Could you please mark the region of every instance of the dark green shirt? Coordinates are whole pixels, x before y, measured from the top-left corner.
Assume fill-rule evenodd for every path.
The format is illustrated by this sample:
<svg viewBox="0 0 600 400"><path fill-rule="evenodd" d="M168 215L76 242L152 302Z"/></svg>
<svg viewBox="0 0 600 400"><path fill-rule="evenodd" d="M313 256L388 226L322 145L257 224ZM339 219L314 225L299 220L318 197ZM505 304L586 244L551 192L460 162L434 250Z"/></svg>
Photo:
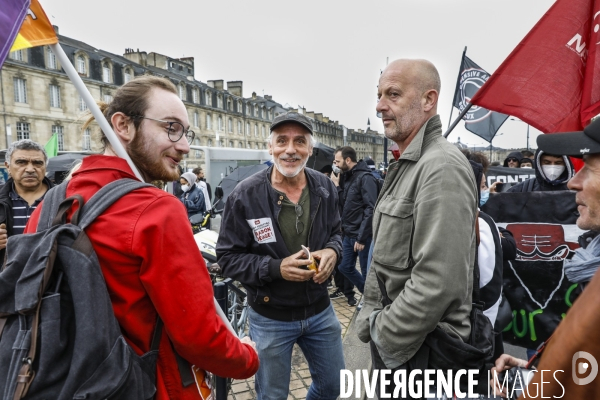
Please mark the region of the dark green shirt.
<svg viewBox="0 0 600 400"><path fill-rule="evenodd" d="M308 236L310 229L310 199L308 183L303 190L298 203L298 210L302 210L301 215L297 217L296 205L289 200L285 194L278 191L281 202L281 210L278 217L278 223L285 243L288 250L293 254L301 250L301 245L308 246Z"/></svg>

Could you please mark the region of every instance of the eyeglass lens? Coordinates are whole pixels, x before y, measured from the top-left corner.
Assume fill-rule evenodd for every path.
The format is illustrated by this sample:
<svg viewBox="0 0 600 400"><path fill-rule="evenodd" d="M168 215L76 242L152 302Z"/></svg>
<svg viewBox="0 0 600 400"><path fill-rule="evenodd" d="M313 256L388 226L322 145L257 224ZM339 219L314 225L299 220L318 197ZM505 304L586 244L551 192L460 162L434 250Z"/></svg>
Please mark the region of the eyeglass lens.
<svg viewBox="0 0 600 400"><path fill-rule="evenodd" d="M181 139L184 134L184 126L177 122L171 121L173 122L169 122L169 128L168 132L169 138L172 142L176 142ZM193 142L195 135L193 131L189 130L185 134L186 139L188 142L189 145Z"/></svg>

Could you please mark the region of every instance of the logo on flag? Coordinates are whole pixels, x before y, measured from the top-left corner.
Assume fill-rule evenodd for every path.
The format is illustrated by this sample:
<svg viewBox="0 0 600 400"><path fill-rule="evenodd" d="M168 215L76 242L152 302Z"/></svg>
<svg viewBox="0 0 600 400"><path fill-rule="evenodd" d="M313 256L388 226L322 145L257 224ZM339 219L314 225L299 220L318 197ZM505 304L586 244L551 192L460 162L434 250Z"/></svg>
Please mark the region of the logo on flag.
<svg viewBox="0 0 600 400"><path fill-rule="evenodd" d="M481 68L470 68L461 71L459 81L459 88L460 100L457 106L461 112L467 107L471 99L486 81L489 77L489 74ZM478 106L472 106L463 118L466 123L470 123L479 122L490 116L491 111Z"/></svg>
<svg viewBox="0 0 600 400"><path fill-rule="evenodd" d="M471 102L471 100L487 80L491 76L464 54L462 61L454 97L453 105L462 112ZM491 141L500 127L508 117L508 115L497 113L473 104L463 117L466 129L488 141Z"/></svg>

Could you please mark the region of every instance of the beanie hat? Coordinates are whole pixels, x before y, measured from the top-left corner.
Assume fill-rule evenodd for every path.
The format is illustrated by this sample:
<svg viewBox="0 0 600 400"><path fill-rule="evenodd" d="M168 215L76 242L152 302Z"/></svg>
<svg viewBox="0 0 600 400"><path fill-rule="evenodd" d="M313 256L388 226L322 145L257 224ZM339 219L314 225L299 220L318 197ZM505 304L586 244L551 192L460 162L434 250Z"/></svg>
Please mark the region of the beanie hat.
<svg viewBox="0 0 600 400"><path fill-rule="evenodd" d="M186 172L181 175L185 180L187 180L190 185L194 185L197 179L196 175L191 172Z"/></svg>

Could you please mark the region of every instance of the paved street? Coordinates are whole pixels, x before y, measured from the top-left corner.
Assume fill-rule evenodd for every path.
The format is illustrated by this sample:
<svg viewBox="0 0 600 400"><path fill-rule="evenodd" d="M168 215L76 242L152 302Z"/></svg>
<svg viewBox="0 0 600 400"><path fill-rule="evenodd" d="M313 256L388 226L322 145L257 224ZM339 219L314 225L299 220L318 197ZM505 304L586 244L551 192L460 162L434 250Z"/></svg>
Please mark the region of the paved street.
<svg viewBox="0 0 600 400"><path fill-rule="evenodd" d="M293 400L305 399L309 387L312 382L308 368L308 365L299 347L295 344L292 359L292 370L290 378L290 389L288 399L295 399ZM346 297L332 299L335 312L342 326L342 338L345 334L357 308L348 306ZM248 400L256 398L254 390L254 378L242 381L234 381L228 399L243 400Z"/></svg>

